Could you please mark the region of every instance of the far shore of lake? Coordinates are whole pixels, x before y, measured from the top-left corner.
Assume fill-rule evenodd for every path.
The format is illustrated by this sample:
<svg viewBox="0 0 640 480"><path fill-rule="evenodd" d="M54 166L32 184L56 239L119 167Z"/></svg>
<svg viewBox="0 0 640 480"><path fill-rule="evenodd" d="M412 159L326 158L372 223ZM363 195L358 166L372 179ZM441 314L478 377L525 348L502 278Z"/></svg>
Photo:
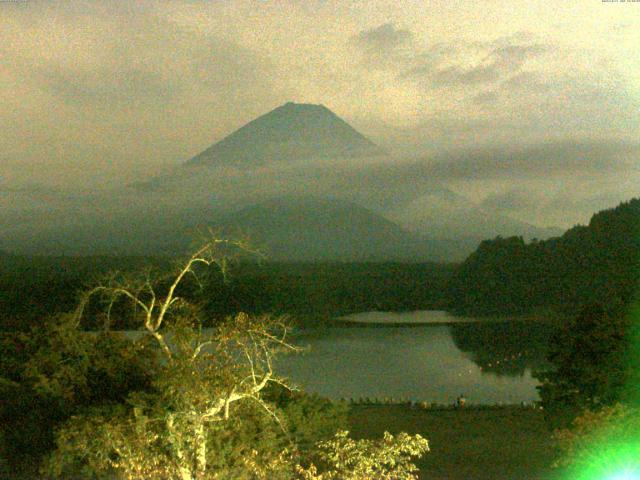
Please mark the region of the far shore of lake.
<svg viewBox="0 0 640 480"><path fill-rule="evenodd" d="M335 319L340 322L359 324L403 325L414 325L418 324L425 325L431 324L436 325L444 325L454 323L463 323L476 322L479 320L471 317L457 317L443 310L419 310L421 311L403 312L381 312L377 311L357 313L344 316Z"/></svg>
<svg viewBox="0 0 640 480"><path fill-rule="evenodd" d="M376 326L398 326L443 325L466 323L527 321L555 323L563 318L559 313L551 311L535 312L525 314L506 316L508 315L482 316L458 316L444 310L419 310L407 312L391 312L377 311L354 313L332 319L338 324Z"/></svg>

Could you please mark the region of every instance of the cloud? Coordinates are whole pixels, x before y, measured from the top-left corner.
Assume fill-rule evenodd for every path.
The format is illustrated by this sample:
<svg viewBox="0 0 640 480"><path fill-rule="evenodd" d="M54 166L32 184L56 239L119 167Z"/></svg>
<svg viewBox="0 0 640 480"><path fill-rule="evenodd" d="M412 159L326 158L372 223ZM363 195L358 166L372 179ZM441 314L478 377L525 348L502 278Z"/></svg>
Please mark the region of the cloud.
<svg viewBox="0 0 640 480"><path fill-rule="evenodd" d="M617 34L626 32L633 28L633 25L629 22L621 22L611 26L611 31Z"/></svg>
<svg viewBox="0 0 640 480"><path fill-rule="evenodd" d="M494 130L498 136L508 132L519 137L523 141L528 136L551 135L556 138L568 137L607 138L634 142L640 127L640 116L636 115L640 107L639 99L633 96L624 81L602 72L592 71L558 72L554 74L528 71L518 74L477 93L472 98L472 102L483 106L485 113L496 125Z"/></svg>
<svg viewBox="0 0 640 480"><path fill-rule="evenodd" d="M562 190L547 196L541 204L540 211L541 215L545 215L551 218L555 217L564 218L567 225L574 225L578 223L586 224L593 214L604 209L612 208L625 201L635 198L640 198L640 189L636 188L633 192L621 190L617 186L607 185L601 183L598 187L600 191L594 192L593 190L577 195L574 192ZM575 218L581 219L577 222Z"/></svg>
<svg viewBox="0 0 640 480"><path fill-rule="evenodd" d="M0 75L1 173L7 185L34 181L90 189L148 179L177 165L249 121L289 100L324 104L375 141L412 156L425 158L414 163L395 158L395 165L303 168L294 171L250 172L208 180L200 186L210 196L252 195L256 191L276 194L281 188L345 192L364 204L383 205L405 202L440 180L464 193L481 202L488 192L498 195L513 189L529 192L540 178L566 185L568 179L591 176L598 181L637 170L637 148L630 144L640 138L640 109L635 58L632 54L633 21L620 17L618 26L599 18L592 29L582 17L567 17L563 28L511 20L512 10L498 28L467 24L466 16L451 17L435 4L429 9L360 9L325 1L285 10L273 2L134 2L81 0L66 2L25 2L0 8ZM525 24L533 33L500 34L516 29ZM393 22L372 24L372 10L377 18L394 18ZM607 41L613 29L616 42Z"/></svg>
<svg viewBox="0 0 640 480"><path fill-rule="evenodd" d="M97 218L130 218L131 212L146 212L149 218L160 219L169 214L195 222L211 222L218 216L270 197L294 195L309 195L321 197L337 197L354 202L381 213L394 213L403 218L421 210L440 213L441 222L451 222L452 211L463 212L456 219L459 228L467 208L475 208L476 203L490 215L495 212L539 225L572 226L578 217L585 222L591 212L616 204L611 200L629 198L637 189L640 172L637 162L640 145L587 142L560 142L522 147L498 147L455 152L415 161L379 158L350 160L303 161L289 164L245 165L241 167L215 165L208 168L182 168L157 181L157 189L133 189L88 195L73 208L74 215L69 215L69 202L60 203L47 189L37 193L37 197L28 189L7 192L2 218L8 225L17 218L45 219L53 225L57 222L86 221ZM455 189L459 181L490 185L489 193L483 197L474 194L470 189ZM637 176L623 175L635 159ZM633 179L628 186L620 186L622 177ZM549 184L556 185L555 190L547 189ZM540 177L547 182L539 185ZM20 201L23 209L16 208Z"/></svg>
<svg viewBox="0 0 640 480"><path fill-rule="evenodd" d="M36 71L34 77L39 77L39 85L45 87L49 92L62 101L70 105L89 104L95 107L108 107L113 108L114 104L134 104L156 102L160 100L169 101L180 95L182 90L179 82L164 80L158 73L139 70L125 66L114 69L105 66L92 71L76 71L60 68L56 66L49 66Z"/></svg>
<svg viewBox="0 0 640 480"><path fill-rule="evenodd" d="M477 104L493 104L498 98L497 92L492 90L487 90L489 91L484 91L477 94L473 96L472 101Z"/></svg>
<svg viewBox="0 0 640 480"><path fill-rule="evenodd" d="M500 71L495 64L489 64L487 65L480 65L469 68L464 68L457 66L448 67L432 72L430 76L430 81L434 87L440 87L456 85L470 85L482 83L488 83L497 81L500 77Z"/></svg>
<svg viewBox="0 0 640 480"><path fill-rule="evenodd" d="M29 50L29 57L21 57L22 51L5 48L3 54L9 58L21 74L24 81L31 82L37 88L46 90L63 101L72 104L107 105L143 101L163 109L167 102L200 95L209 96L222 93L236 95L243 91L259 91L269 84L271 65L256 54L230 41L188 29L147 11L138 12L137 16L121 18L117 10L92 12L92 28L87 31L79 18L67 11L57 16L57 26L48 31L22 24L38 40L24 42L23 50ZM47 53L38 42L47 42L51 51Z"/></svg>
<svg viewBox="0 0 640 480"><path fill-rule="evenodd" d="M526 209L534 208L539 204L540 200L534 192L521 189L513 189L506 192L501 192L493 193L484 198L480 204L481 207L487 210L495 210L507 212L515 212Z"/></svg>
<svg viewBox="0 0 640 480"><path fill-rule="evenodd" d="M528 144L576 138L610 139L614 141L635 141L640 131L640 98L628 78L618 72L616 64L602 51L571 48L547 37L524 31L487 40L449 39L425 45L412 31L403 31L404 35L397 35L398 29L391 24L384 24L377 28L361 32L357 37L360 42L370 46L367 68L373 66L387 74L379 82L389 91L412 92L416 121L401 132L379 131L379 135L392 145L399 145L405 153L411 150L433 151L455 145L472 147L495 144Z"/></svg>
<svg viewBox="0 0 640 480"><path fill-rule="evenodd" d="M0 35L1 77L0 102L7 106L0 113L4 134L0 140L0 151L11 152L0 166L0 173L12 182L37 181L56 184L92 182L95 186L107 183L122 183L149 176L149 172L186 158L229 131L283 101L284 88L277 81L277 73L270 60L228 38L177 23L162 12L160 4L145 2L115 2L51 3L30 2L4 19Z"/></svg>
<svg viewBox="0 0 640 480"><path fill-rule="evenodd" d="M400 75L404 78L410 78L421 81L423 85L435 88L480 85L498 82L518 73L527 62L546 53L552 49L548 46L537 42L528 35L521 34L504 37L488 42L473 41L466 44L462 43L445 45L439 45L434 49L416 55L414 65Z"/></svg>
<svg viewBox="0 0 640 480"><path fill-rule="evenodd" d="M253 168L249 166L239 169L222 167L202 172L202 187L226 197L234 196L245 197L249 194L274 195L289 193L332 195L339 192L350 200L383 210L408 202L430 191L443 192L443 186L454 185L461 181L467 182L512 184L509 195L499 191L485 200L494 207L529 208L524 200L539 179L545 179L548 183L567 184L567 180L595 179L594 181L622 176L634 170L640 175L640 144L586 141L565 141L524 146L505 145L488 148L478 148L441 154L418 160L394 160L302 162L298 164L274 165Z"/></svg>
<svg viewBox="0 0 640 480"><path fill-rule="evenodd" d="M357 44L367 50L372 50L384 52L393 51L412 42L413 36L412 32L406 29L400 29L391 23L385 23L377 27L360 32L354 39Z"/></svg>
<svg viewBox="0 0 640 480"><path fill-rule="evenodd" d="M397 28L393 23L385 23L377 27L362 31L351 39L352 43L356 46L366 65L378 68L388 68L395 65L404 63L407 59L411 57L413 48L413 33L407 29Z"/></svg>
<svg viewBox="0 0 640 480"><path fill-rule="evenodd" d="M521 179L534 179L541 176L548 178L567 175L607 174L617 172L622 173L633 168L638 169L637 159L640 158L640 144L631 144L622 142L572 141L560 141L524 146L500 146L474 149L438 156L415 168L445 181L462 179L481 180L502 178Z"/></svg>

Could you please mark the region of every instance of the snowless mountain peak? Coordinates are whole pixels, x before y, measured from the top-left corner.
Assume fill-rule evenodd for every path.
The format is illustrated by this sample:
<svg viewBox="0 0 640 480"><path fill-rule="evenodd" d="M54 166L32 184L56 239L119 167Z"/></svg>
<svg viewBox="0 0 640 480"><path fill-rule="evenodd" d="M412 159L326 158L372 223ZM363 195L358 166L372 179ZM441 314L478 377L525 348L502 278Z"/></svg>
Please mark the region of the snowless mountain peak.
<svg viewBox="0 0 640 480"><path fill-rule="evenodd" d="M226 165L255 165L285 162L294 162L307 159L350 158L386 155L385 151L357 131L328 108L323 105L288 102L251 121L221 140L215 143L187 162L187 166Z"/></svg>

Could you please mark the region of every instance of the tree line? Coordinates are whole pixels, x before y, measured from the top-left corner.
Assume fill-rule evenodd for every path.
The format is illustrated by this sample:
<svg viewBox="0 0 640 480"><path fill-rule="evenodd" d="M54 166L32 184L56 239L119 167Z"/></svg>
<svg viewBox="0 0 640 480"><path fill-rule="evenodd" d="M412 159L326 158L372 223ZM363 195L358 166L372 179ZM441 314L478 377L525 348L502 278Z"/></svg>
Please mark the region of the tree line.
<svg viewBox="0 0 640 480"><path fill-rule="evenodd" d="M293 314L303 318L323 319L349 313L373 310L388 311L404 311L426 309L441 309L446 306L445 285L453 269L451 265L433 264L375 263L297 263L258 261L246 259L242 261L229 261L225 278L216 271L203 273L199 283L190 280L181 286L185 295L202 304L210 317L222 317L240 311L251 313ZM162 271L172 266L172 259L164 257L33 257L5 256L0 266L0 330L27 330L44 316L74 308L79 294L93 283L111 272ZM115 327L128 328L131 322L125 311Z"/></svg>
<svg viewBox="0 0 640 480"><path fill-rule="evenodd" d="M518 314L549 307L568 313L574 312L586 304L599 303L612 310L621 310L630 303L638 286L640 267L640 199L633 199L614 208L596 213L587 226L576 226L560 237L527 243L520 237L498 238L483 241L475 252L456 268L447 285L448 308L456 313L469 315Z"/></svg>

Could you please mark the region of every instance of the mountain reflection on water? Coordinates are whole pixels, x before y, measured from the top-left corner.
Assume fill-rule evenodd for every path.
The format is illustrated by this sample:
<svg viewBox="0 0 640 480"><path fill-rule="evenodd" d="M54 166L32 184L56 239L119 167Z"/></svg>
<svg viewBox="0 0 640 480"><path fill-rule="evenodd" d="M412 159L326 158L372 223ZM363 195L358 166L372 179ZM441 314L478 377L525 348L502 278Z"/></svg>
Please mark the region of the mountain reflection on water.
<svg viewBox="0 0 640 480"><path fill-rule="evenodd" d="M393 398L442 403L452 403L459 394L464 394L470 403L482 403L486 404L531 402L539 399L536 387L538 383L531 373L544 365L545 347L552 330L547 325L518 322L481 323L473 322L445 325L397 326L386 328L364 328L360 326L345 326L304 332L296 337L296 343L307 348L303 354L283 357L278 362L278 370L306 390L335 399Z"/></svg>

